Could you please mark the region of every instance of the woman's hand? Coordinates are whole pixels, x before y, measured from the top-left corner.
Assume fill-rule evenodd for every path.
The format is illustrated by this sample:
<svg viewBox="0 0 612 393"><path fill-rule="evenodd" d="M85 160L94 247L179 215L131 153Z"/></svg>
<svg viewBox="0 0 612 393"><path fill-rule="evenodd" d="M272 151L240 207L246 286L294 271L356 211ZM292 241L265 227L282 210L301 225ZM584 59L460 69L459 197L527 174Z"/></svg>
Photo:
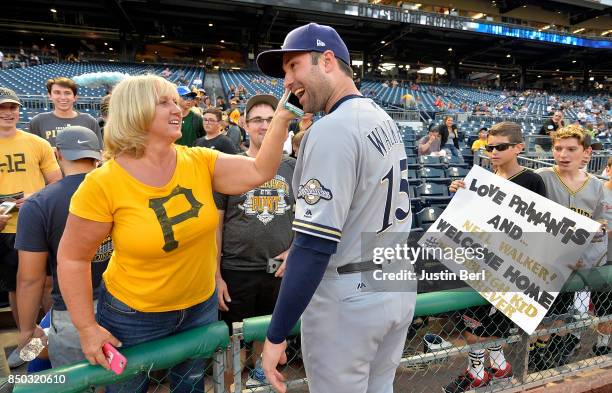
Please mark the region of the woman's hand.
<svg viewBox="0 0 612 393"><path fill-rule="evenodd" d="M275 111L274 118L283 119L288 122L298 117L297 115L290 111L285 108L285 103L286 103L291 92L289 89L285 89L285 91L283 95L280 99Z"/></svg>
<svg viewBox="0 0 612 393"><path fill-rule="evenodd" d="M90 364L95 365L97 364L110 371L110 367L102 350L103 345L107 342L118 348L123 344L107 330L98 324L94 324L79 330L80 341L82 350L86 358Z"/></svg>

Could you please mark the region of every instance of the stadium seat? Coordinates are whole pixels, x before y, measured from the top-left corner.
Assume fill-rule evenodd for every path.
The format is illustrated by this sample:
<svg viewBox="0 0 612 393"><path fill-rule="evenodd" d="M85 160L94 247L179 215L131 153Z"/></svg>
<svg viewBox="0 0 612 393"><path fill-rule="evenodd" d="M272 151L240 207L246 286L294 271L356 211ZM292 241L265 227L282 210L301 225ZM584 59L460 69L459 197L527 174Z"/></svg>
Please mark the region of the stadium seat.
<svg viewBox="0 0 612 393"><path fill-rule="evenodd" d="M417 172L419 177L422 179L427 179L427 181L432 180L440 180L445 179L446 174L445 173L444 169L438 168L427 167L423 167Z"/></svg>
<svg viewBox="0 0 612 393"><path fill-rule="evenodd" d="M436 205L444 204L445 205L449 203L452 197L449 194L447 186L443 184L429 183L423 183L423 184L415 188L416 196L420 198L423 205L429 206Z"/></svg>
<svg viewBox="0 0 612 393"><path fill-rule="evenodd" d="M450 178L452 180L465 178L465 177L469 171L468 169L461 167L448 167L446 171L446 176Z"/></svg>
<svg viewBox="0 0 612 393"><path fill-rule="evenodd" d="M425 156L420 156L419 159L419 163L430 166L433 165L438 165L443 164L442 159L442 157L436 156L432 156L429 155Z"/></svg>
<svg viewBox="0 0 612 393"><path fill-rule="evenodd" d="M417 162L417 157L415 156L407 156L407 163L409 166L410 168L410 165L418 165Z"/></svg>
<svg viewBox="0 0 612 393"><path fill-rule="evenodd" d="M425 231L436 221L441 214L442 214L443 210L438 207L427 207L416 213L416 219L418 227Z"/></svg>

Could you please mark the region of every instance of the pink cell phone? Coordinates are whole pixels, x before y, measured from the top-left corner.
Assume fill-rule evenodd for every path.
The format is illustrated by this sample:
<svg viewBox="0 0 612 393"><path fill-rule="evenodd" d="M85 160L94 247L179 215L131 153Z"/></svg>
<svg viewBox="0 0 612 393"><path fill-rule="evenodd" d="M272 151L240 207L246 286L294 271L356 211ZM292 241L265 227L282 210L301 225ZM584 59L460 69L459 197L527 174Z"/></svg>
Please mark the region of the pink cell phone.
<svg viewBox="0 0 612 393"><path fill-rule="evenodd" d="M114 347L109 343L105 343L102 348L104 354L109 364L111 369L115 374L120 375L124 370L127 365L127 359Z"/></svg>

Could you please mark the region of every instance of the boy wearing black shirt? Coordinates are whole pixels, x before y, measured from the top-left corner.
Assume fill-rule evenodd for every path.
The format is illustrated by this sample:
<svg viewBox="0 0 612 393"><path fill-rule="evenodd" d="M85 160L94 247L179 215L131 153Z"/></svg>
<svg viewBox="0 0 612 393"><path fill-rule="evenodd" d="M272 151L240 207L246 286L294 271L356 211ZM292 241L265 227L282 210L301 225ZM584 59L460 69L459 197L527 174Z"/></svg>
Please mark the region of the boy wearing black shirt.
<svg viewBox="0 0 612 393"><path fill-rule="evenodd" d="M495 174L538 194L546 197L546 187L541 177L530 170L519 165L517 158L524 146L521 128L518 124L511 122L502 122L492 126L489 132L485 148L489 154L491 163L496 169ZM505 358L501 345L494 345L487 348L490 356L491 366L484 368L485 349L469 350L469 369L445 387L445 393L465 392L486 385L492 380L509 378L513 376L512 368ZM464 337L469 345L501 338L508 337L513 324L511 320L491 305L470 307L464 311L461 321L464 326ZM448 189L452 192L456 192L458 188L466 188L463 180L454 180Z"/></svg>

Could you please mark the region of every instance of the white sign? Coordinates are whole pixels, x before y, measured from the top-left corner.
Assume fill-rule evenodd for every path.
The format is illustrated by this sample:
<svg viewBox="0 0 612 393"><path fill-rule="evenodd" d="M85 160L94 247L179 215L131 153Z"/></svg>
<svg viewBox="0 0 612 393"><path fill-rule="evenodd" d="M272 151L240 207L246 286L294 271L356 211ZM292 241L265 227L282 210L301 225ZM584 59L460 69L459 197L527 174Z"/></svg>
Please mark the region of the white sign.
<svg viewBox="0 0 612 393"><path fill-rule="evenodd" d="M452 249L456 252L440 252L439 260L527 333L532 334L547 312L572 271L571 266L575 264L588 246L594 234L599 230L600 224L522 187L478 167L474 166L465 179L465 188L458 191L444 212L419 241L420 246L430 247L434 245L444 250ZM480 247L482 251L469 259L457 260L456 255L466 255L455 250L469 248L476 249Z"/></svg>

